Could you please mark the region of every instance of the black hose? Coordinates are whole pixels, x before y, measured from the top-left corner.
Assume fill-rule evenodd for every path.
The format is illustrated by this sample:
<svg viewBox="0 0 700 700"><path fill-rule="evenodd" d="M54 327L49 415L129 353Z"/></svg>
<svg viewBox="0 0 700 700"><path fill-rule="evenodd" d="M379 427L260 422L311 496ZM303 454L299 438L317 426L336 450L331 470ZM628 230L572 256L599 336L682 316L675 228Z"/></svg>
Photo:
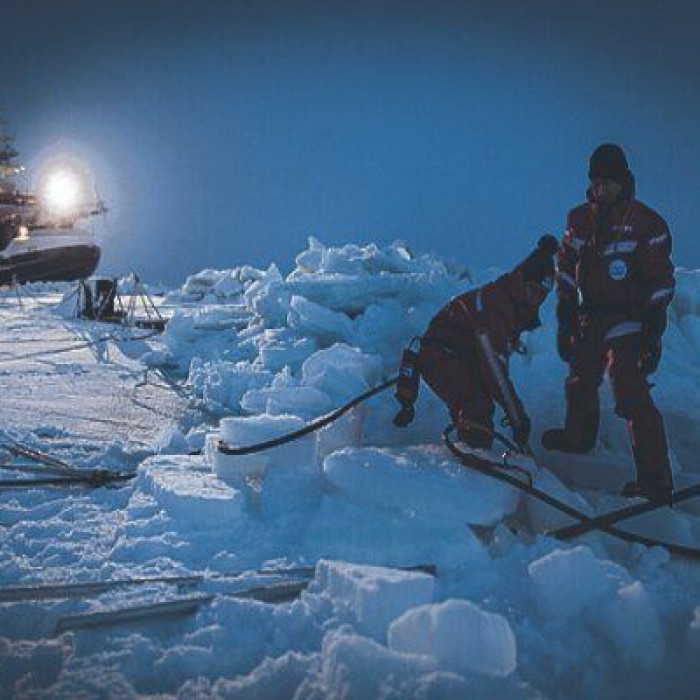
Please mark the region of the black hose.
<svg viewBox="0 0 700 700"><path fill-rule="evenodd" d="M597 520L593 517L588 515L534 486L525 483L507 471L502 470L504 466L472 454L468 454L459 449L451 439L450 433L454 430L454 426L450 425L443 432L443 441L451 453L455 455L461 464L486 476L505 482L570 517L582 523ZM626 542L640 544L650 547L657 546L666 549L669 553L686 558L700 561L700 549L666 542L653 537L635 534L602 522L596 529ZM549 536L557 536L557 532L553 531Z"/></svg>
<svg viewBox="0 0 700 700"><path fill-rule="evenodd" d="M297 430L273 439L251 445L239 447L232 447L220 440L217 444L217 450L225 455L240 456L261 452L291 442L314 432L330 424L361 403L395 385L399 377L395 376L381 384L354 398L342 406Z"/></svg>

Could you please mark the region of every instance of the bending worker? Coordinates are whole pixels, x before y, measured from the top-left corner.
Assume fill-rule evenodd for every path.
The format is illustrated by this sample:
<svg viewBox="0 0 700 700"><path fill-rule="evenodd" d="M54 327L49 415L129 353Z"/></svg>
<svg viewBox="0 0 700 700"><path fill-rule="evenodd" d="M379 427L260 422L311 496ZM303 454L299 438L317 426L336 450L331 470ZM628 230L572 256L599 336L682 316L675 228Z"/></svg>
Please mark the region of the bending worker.
<svg viewBox="0 0 700 700"><path fill-rule="evenodd" d="M595 446L600 416L598 390L607 369L611 380L617 415L627 420L637 472L637 480L624 485L623 495L667 499L672 495L673 484L663 420L652 399L647 377L657 369L661 355L661 341L666 325L666 312L674 293L674 268L670 260L671 237L667 224L659 214L635 199L635 182L623 150L617 145L603 144L590 157L588 202L570 211L558 261L557 291L558 349L561 359L570 365L565 385L567 411L564 427L545 431L541 444L547 449L573 453L587 452Z"/></svg>
<svg viewBox="0 0 700 700"><path fill-rule="evenodd" d="M491 447L495 402L502 407L516 443L524 448L529 440L531 423L509 376L508 359L511 353L519 348L520 333L540 326L539 309L553 286L555 271L553 257L558 247L558 241L552 236L543 236L539 241L536 249L516 268L493 282L452 299L432 320L422 338L416 364L423 379L446 404L460 440L473 447L486 448ZM402 428L413 419L413 404L417 396L419 375L404 363L400 371L396 395L403 408L393 422Z"/></svg>

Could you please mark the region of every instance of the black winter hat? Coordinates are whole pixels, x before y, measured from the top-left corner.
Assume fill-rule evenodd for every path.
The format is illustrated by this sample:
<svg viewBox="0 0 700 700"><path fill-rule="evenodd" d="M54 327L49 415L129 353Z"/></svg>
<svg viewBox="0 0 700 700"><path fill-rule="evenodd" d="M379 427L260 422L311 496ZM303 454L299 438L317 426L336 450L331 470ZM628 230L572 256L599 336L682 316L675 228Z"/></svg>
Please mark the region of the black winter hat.
<svg viewBox="0 0 700 700"><path fill-rule="evenodd" d="M591 154L589 165L589 179L601 178L623 184L629 179L630 175L629 165L623 149L619 145L613 144L602 144Z"/></svg>
<svg viewBox="0 0 700 700"><path fill-rule="evenodd" d="M553 257L556 253L559 247L557 239L551 235L544 235L538 241L537 246L533 252L526 258L522 265L525 282L532 281L551 289L555 272L555 267Z"/></svg>

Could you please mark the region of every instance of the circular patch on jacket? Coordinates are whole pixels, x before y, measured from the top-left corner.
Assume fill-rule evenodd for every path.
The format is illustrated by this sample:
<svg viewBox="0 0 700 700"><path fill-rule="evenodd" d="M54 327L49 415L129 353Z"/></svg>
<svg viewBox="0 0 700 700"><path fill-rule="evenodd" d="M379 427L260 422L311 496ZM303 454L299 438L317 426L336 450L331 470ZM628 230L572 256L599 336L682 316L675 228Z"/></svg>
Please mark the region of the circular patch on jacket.
<svg viewBox="0 0 700 700"><path fill-rule="evenodd" d="M611 262L609 266L609 275L612 280L617 281L623 280L627 276L628 270L627 264L623 260L617 259Z"/></svg>

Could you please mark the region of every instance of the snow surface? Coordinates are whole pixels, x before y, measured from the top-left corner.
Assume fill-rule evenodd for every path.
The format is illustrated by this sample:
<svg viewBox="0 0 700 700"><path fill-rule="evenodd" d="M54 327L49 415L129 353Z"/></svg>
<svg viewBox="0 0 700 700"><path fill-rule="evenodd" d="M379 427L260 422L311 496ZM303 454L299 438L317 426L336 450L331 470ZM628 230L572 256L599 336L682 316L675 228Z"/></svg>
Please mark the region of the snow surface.
<svg viewBox="0 0 700 700"><path fill-rule="evenodd" d="M433 255L413 255L405 244L329 247L312 238L290 274L244 267L201 271L156 301L171 319L163 336L80 321L70 316L75 305L70 285L30 285L20 293L0 289L0 444L13 440L51 453L76 467L136 471L134 480L104 489L0 489L0 588L22 584L102 580L198 573L203 581L184 589L166 583L118 587L96 596L0 602L0 697L357 698L696 698L700 680L700 564L594 533L566 544L537 533L572 521L498 482L459 467L439 442L447 411L424 386L415 423L403 431L390 424L397 407L389 391L375 397L312 436L261 454L238 456L220 454L217 442L239 447L295 430L394 374L401 350L449 297L492 278L497 272L452 268ZM536 448L539 432L562 421L564 368L555 355L552 301L543 310L543 327L525 337L528 354L511 358L512 375L533 420L536 461L518 460L538 487L593 515L623 504L614 491L634 473L624 423L614 416L608 386L602 390L603 422L595 454L579 457L545 454ZM680 270L654 395L665 418L678 485L700 481L697 428L700 409L700 271ZM195 592L216 596L195 614L56 634L56 623L66 615L174 598ZM624 527L700 547L699 500L628 522ZM243 589L306 579L310 586L293 602L271 604L237 596ZM429 575L421 565L437 566L437 576ZM7 479L31 476L3 471Z"/></svg>
<svg viewBox="0 0 700 700"><path fill-rule="evenodd" d="M479 606L467 601L450 599L442 603L415 607L392 622L389 631L389 645L393 650L405 653L423 654L433 658L441 669L461 674L478 673L489 676L510 676L516 669L516 640L509 624L502 616L482 610Z"/></svg>

